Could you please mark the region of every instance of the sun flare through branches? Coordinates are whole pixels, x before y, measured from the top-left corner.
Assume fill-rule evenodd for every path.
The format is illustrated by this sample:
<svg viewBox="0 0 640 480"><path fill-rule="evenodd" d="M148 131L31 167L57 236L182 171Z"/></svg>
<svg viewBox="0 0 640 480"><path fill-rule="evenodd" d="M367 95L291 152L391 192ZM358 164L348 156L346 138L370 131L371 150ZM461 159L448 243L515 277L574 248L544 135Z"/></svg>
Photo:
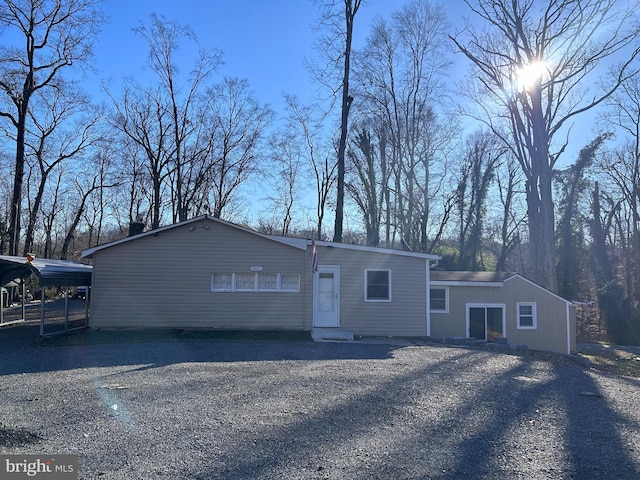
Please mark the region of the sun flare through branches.
<svg viewBox="0 0 640 480"><path fill-rule="evenodd" d="M516 69L516 77L518 90L525 91L530 89L547 78L549 75L549 67L547 63L543 61L536 61L521 66Z"/></svg>

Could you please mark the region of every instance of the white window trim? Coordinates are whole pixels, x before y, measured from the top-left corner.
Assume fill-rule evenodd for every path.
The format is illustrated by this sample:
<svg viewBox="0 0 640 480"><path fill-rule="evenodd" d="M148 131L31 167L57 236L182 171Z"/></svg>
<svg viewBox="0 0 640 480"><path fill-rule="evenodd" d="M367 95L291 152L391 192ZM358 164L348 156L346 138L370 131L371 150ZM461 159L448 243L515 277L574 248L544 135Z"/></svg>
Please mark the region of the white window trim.
<svg viewBox="0 0 640 480"><path fill-rule="evenodd" d="M390 303L392 300L392 273L391 269L384 269L376 268L378 269L371 268L373 269L365 269L364 274L364 302L383 303ZM380 271L384 271L388 272L389 285L388 286L388 299L369 299L367 296L367 288L368 284L367 280L368 272L378 272Z"/></svg>
<svg viewBox="0 0 640 480"><path fill-rule="evenodd" d="M260 272L256 273L256 291L263 292L277 292L281 289L279 288L280 284L280 274L275 274L276 276L276 284L275 288L260 288L260 275L264 275L268 274L273 275L273 273L271 272Z"/></svg>
<svg viewBox="0 0 640 480"><path fill-rule="evenodd" d="M211 275L211 280L210 291L213 293L229 292L238 293L299 293L301 290L301 281L300 274L296 273L287 273L285 274L277 273L277 284L276 289L259 289L259 273L238 272L240 273L250 275L248 274L254 275L253 288L251 289L240 289L236 288L236 277L237 273L221 272L213 272ZM232 275L231 282L231 289L226 288L222 289L218 288L214 288L214 275L223 275L228 274ZM282 275L295 275L297 278L297 289L286 289L282 288Z"/></svg>
<svg viewBox="0 0 640 480"><path fill-rule="evenodd" d="M279 273L277 275L277 291L279 292L283 292L296 293L300 291L300 283L301 279L299 274L291 274L287 273L283 274ZM292 290L290 289L284 289L282 286L282 276L285 275L295 275L297 278L297 289Z"/></svg>
<svg viewBox="0 0 640 480"><path fill-rule="evenodd" d="M533 330L537 329L537 311L535 302L517 302L516 306L517 320L517 329L522 330ZM531 326L525 326L521 325L521 321L520 308L522 306L532 306L532 318L533 318Z"/></svg>
<svg viewBox="0 0 640 480"><path fill-rule="evenodd" d="M234 290L235 280L235 276L233 273L223 272L216 272L211 274L211 289L210 287L211 292L231 292ZM231 288L214 288L214 275L231 275Z"/></svg>
<svg viewBox="0 0 640 480"><path fill-rule="evenodd" d="M449 286L430 285L429 289L435 289L439 290L441 289L445 291L445 309L441 310L431 309L431 294L429 299L430 300L429 304L430 312L435 313L449 313Z"/></svg>

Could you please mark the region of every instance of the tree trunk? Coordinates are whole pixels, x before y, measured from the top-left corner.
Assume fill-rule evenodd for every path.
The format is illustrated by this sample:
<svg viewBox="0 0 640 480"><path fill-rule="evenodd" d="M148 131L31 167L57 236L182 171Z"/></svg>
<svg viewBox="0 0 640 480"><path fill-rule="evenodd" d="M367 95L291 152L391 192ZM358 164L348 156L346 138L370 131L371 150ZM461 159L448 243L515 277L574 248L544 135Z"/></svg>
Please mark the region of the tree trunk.
<svg viewBox="0 0 640 480"><path fill-rule="evenodd" d="M345 6L345 23L346 27L345 36L344 65L342 87L341 120L341 124L337 163L337 187L336 212L333 241L341 244L343 236L344 194L345 160L346 144L348 132L348 121L349 113L353 99L349 93L350 60L354 18L360 5L361 0L344 0Z"/></svg>
<svg viewBox="0 0 640 480"><path fill-rule="evenodd" d="M29 93L20 105L18 117L16 143L16 154L13 190L11 200L10 220L9 231L10 236L9 241L9 255L18 255L21 225L20 219L21 215L22 191L24 175L25 159L25 141L26 119L28 107L28 102Z"/></svg>

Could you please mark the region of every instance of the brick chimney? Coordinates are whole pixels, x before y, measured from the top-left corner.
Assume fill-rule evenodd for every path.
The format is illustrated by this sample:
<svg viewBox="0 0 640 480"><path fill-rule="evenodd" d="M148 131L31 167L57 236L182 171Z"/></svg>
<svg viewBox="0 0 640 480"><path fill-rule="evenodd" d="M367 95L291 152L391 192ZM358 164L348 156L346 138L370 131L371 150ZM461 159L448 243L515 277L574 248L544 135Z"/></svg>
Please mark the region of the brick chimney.
<svg viewBox="0 0 640 480"><path fill-rule="evenodd" d="M144 232L145 224L145 223L139 220L138 221L134 221L130 223L129 230L129 236L132 236L140 234Z"/></svg>

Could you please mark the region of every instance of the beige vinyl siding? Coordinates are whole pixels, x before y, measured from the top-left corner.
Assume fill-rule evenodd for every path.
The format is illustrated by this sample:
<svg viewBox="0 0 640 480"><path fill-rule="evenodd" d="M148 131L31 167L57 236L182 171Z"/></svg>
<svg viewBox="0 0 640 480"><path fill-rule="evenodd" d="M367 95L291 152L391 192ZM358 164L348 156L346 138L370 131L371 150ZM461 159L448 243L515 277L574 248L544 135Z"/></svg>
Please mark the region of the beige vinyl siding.
<svg viewBox="0 0 640 480"><path fill-rule="evenodd" d="M198 222L160 232L157 236L150 235L98 251L94 255L94 270L91 326L97 327L145 327L251 329L305 329L304 315L306 303L311 301L305 283L305 251L257 236L223 224L204 219ZM261 267L263 272L300 274L301 292L211 292L211 273L230 273L251 272L251 267Z"/></svg>
<svg viewBox="0 0 640 480"><path fill-rule="evenodd" d="M567 348L567 302L519 277L515 277L506 281L504 285L505 298L509 299L507 306L507 337L510 345L527 345L529 349L553 351L561 353L568 353ZM517 329L517 302L536 302L536 315L537 329Z"/></svg>
<svg viewBox="0 0 640 480"><path fill-rule="evenodd" d="M449 299L449 309L448 313L431 312L431 336L435 338L448 337L467 337L468 333L466 330L466 306L471 303L476 304L482 303L499 304L506 303L501 293L501 287L455 286L448 287ZM432 288L438 287L433 284Z"/></svg>
<svg viewBox="0 0 640 480"><path fill-rule="evenodd" d="M570 316L570 327L571 351L575 351L575 309L566 301L518 276L514 276L504 282L502 286L484 286L478 285L470 286L450 285L449 290L449 313L431 312L431 336L435 338L448 337L467 337L466 317L468 304L505 304L506 330L503 334L511 346L526 345L529 349L569 353L567 347L567 311ZM518 302L535 303L537 329L517 329L517 306Z"/></svg>
<svg viewBox="0 0 640 480"><path fill-rule="evenodd" d="M318 260L320 265L340 265L340 327L352 332L356 335L407 336L426 336L426 274L427 262L424 258L407 257L383 253L378 253L327 247L318 247ZM365 301L365 270L391 270L391 302Z"/></svg>

